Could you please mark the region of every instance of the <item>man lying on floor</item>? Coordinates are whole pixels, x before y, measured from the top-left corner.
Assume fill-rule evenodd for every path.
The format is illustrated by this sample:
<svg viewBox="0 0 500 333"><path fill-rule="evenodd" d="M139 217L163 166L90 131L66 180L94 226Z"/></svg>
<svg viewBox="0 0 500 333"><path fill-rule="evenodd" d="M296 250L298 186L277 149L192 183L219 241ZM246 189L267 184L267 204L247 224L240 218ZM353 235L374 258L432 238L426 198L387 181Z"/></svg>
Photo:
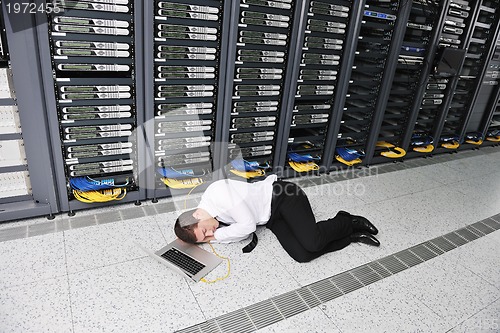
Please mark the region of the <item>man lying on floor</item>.
<svg viewBox="0 0 500 333"><path fill-rule="evenodd" d="M198 208L182 213L175 222L174 230L178 238L188 243L200 243L214 241L221 243L229 243L244 240L255 231L258 225L264 225L274 233L285 250L293 259L299 262L308 262L326 253L342 249L352 242L359 242L378 247L381 243L374 237L378 232L377 228L364 217L352 215L344 211L339 211L335 217L317 223L306 195L300 187L293 183L278 180L275 174L262 181L251 183L226 179L214 182L205 190Z"/></svg>

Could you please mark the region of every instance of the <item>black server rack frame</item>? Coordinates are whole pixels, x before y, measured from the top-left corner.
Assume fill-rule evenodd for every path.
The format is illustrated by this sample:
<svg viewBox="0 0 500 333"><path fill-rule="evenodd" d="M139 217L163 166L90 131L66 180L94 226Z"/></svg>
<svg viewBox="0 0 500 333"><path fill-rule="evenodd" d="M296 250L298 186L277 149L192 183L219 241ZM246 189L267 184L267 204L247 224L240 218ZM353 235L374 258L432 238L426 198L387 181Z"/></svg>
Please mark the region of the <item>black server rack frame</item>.
<svg viewBox="0 0 500 333"><path fill-rule="evenodd" d="M233 161L239 162L243 159L260 167L267 172L279 173L282 169L280 153L284 143L282 141L284 124L286 116L286 104L290 93L291 75L294 70L298 30L304 6L303 1L292 1L286 0L275 2L244 0L235 3L233 15L234 23L231 27L228 62L232 64L226 73L227 79L226 86L222 137L228 144L228 150L221 155L221 165L225 166L224 175L232 177ZM262 80L253 74L266 75Z"/></svg>
<svg viewBox="0 0 500 333"><path fill-rule="evenodd" d="M456 151L467 149L475 149L483 142L485 133L479 132L476 127L472 130L468 129L475 127L477 115L472 116L476 110L475 105L489 66L489 60L494 52L494 47L491 47L493 41L497 41L499 22L499 17L500 13L492 7L493 1L486 0L480 2L475 20L472 24L472 34L467 43L464 63L457 81L457 85L449 108L447 114L438 145L439 145L444 138L456 138L460 144ZM450 150L437 145L435 153L445 152ZM474 120L473 124L469 121ZM472 137L467 139L470 134ZM474 141L476 144L469 143Z"/></svg>
<svg viewBox="0 0 500 333"><path fill-rule="evenodd" d="M489 61L491 73L490 78L483 80L483 84L490 88L489 97L487 98L479 125L478 132L485 134L485 139L480 147L487 146L499 146L500 142L496 140L500 138L500 78L499 74L500 66L500 36L498 36L496 44L494 46L495 49ZM473 107L475 108L480 107L477 104ZM483 93L481 96L485 97Z"/></svg>
<svg viewBox="0 0 500 333"><path fill-rule="evenodd" d="M407 134L409 138L406 158L423 157L431 156L438 151L435 146L440 137L446 118L448 109L450 105L458 80L458 75L442 77L437 75L434 68L429 75L427 83L415 120L412 132ZM472 21L473 23L477 14L478 4L475 4L471 7L465 8L467 15L463 14L460 18L456 15L459 15L452 3L465 5L466 2L459 0L446 1L443 12L444 16L440 25L439 39L437 45L441 50L447 48L464 50L471 35L473 30ZM457 44L453 44L445 39L449 37L446 29L450 26L455 26L460 27L461 31L456 37ZM433 94L441 94L445 96L436 99L436 103L425 104L425 97L426 93ZM424 143L422 151L415 151L415 146L411 142L419 142ZM459 74L465 60L464 58L456 66L455 71ZM434 67L438 59L439 50L437 51L432 64ZM432 145L432 149L425 149L426 144ZM446 152L454 152L450 149L446 149Z"/></svg>
<svg viewBox="0 0 500 333"><path fill-rule="evenodd" d="M409 45L403 45L408 21L412 8L412 1L406 1L402 0L399 4L399 8L394 29L395 31L392 37L391 50L387 61L388 65L385 66L384 70L382 86L379 93L370 129L370 136L365 147L365 164L370 165L377 162L374 159L377 142L379 141L382 125L389 100L393 83L397 68L399 58L403 47L409 48Z"/></svg>
<svg viewBox="0 0 500 333"><path fill-rule="evenodd" d="M439 147L442 134L448 114L459 79L459 74L461 71L465 62L465 56L456 67L457 75L441 79L447 81L444 93L445 97L443 98L437 113L432 130L430 130L432 139L433 139L434 149L427 154L431 156L435 154L452 152L455 150L442 147ZM476 20L479 10L480 2L468 2L470 10L467 12L469 13L466 18L464 14L464 21L463 33L458 36L464 37L461 39L457 39L461 42L455 47L461 49L466 49L474 29L474 23ZM448 38L444 30L447 25L446 23L441 34L440 46L450 47L443 38ZM458 15L454 10L450 5L447 12L450 15ZM451 0L457 3L462 0ZM449 19L452 16L448 16Z"/></svg>
<svg viewBox="0 0 500 333"><path fill-rule="evenodd" d="M402 161L408 158L408 149L413 129L424 94L432 64L434 60L441 29L444 24L444 14L445 0L437 1L413 1L400 54L396 71L392 84L391 92L383 118L373 156L370 163L373 164Z"/></svg>
<svg viewBox="0 0 500 333"><path fill-rule="evenodd" d="M302 20L298 29L297 51L295 55L295 70L292 74L291 92L286 107L283 135L284 140L280 155L280 164L283 168L283 177L292 177L307 174L316 174L328 171L332 154L328 151L334 144L330 133L335 126L345 100L344 88L347 83L353 60L353 54L356 44L346 42L354 39L357 32L359 14L363 8L363 4L355 5L345 1L304 1ZM309 156L317 160L319 170L294 170L289 164L288 152ZM318 89L309 91L310 86Z"/></svg>
<svg viewBox="0 0 500 333"><path fill-rule="evenodd" d="M192 170L196 177L192 180L194 185L200 184L198 177L204 182L221 178L221 157L227 149L227 141L222 139L222 122L225 99L227 62L230 40L229 28L233 20L234 2L219 0L206 1L196 0L153 1L144 3L144 39L146 54L144 63L146 107L145 135L148 147L147 197L155 202L160 198L185 194L191 191L191 187L183 188L171 188L163 182L158 170L164 167L173 167L173 171ZM195 90L183 92L175 87L191 88ZM178 165L169 165L169 163L182 157ZM186 129L186 131L174 130L174 124ZM192 192L199 192L203 186L197 186ZM158 94L172 95L163 97Z"/></svg>
<svg viewBox="0 0 500 333"><path fill-rule="evenodd" d="M398 19L399 15L408 16L409 12L405 1L400 2L374 3L366 1L360 15L360 23L357 46L344 104L342 107L343 111L336 137L336 142L329 169L331 171L355 167L368 166L370 157L364 154L368 147L375 143L375 136L379 133L372 133L372 121L381 117L380 110L387 99L398 53L395 48L401 46L402 32L396 31L395 26L406 24L406 20ZM396 35L397 39L392 37Z"/></svg>
<svg viewBox="0 0 500 333"><path fill-rule="evenodd" d="M135 22L142 22L142 1L131 0L125 5L109 5L95 6L91 3L68 3L63 13L53 13L37 16L38 45L44 80L45 101L48 121L61 210L73 215L76 210L108 206L111 202L83 202L76 200L69 182L71 178L93 172L92 178L99 182L115 181L122 188L130 189L122 199L113 203L135 202L138 206L145 197L145 163L140 151L145 151L141 128L144 121L143 110L142 68L143 64L143 54L134 50L142 50L142 26ZM84 120L64 119L75 113L85 115ZM90 74L78 72L100 70L104 73ZM99 114L97 118L88 119L88 112ZM69 73L64 78L57 77L58 73ZM65 68L61 65L66 61L70 66ZM86 163L89 168L81 173ZM74 90L78 99L72 99ZM74 156L82 156L81 160L77 157L75 162ZM104 157L110 152L111 158ZM99 62L96 67L93 62Z"/></svg>

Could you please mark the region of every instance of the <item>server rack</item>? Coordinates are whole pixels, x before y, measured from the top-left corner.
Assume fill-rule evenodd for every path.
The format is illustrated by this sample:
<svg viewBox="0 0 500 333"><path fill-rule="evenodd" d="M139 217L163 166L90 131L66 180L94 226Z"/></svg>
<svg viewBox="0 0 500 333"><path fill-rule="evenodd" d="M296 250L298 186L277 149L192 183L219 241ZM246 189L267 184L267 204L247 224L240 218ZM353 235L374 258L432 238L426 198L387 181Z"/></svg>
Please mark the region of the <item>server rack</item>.
<svg viewBox="0 0 500 333"><path fill-rule="evenodd" d="M226 114L223 121L222 137L228 141L228 151L221 163L227 166L226 170L230 176L230 171L238 168L234 161L244 160L263 170L278 172L280 167L280 150L282 146L280 138L286 113L286 102L289 96L297 44L297 28L300 24L301 11L304 7L303 1L281 0L277 1L243 0L234 7L233 17L237 20L229 37L231 41L229 63L235 63L226 73L228 79L226 89Z"/></svg>
<svg viewBox="0 0 500 333"><path fill-rule="evenodd" d="M445 15L444 20L441 24L442 29L439 38L438 49L432 66L433 66L427 82L426 88L409 142L407 157L413 157L424 154L424 155L434 153L436 144L439 144L439 138L457 82L457 76L460 71L464 61L460 54L465 54L465 49L468 41L472 33L472 23L476 14L477 4L475 3L459 0L452 0L446 2L443 6ZM445 52L453 52L459 54L453 56L459 58L458 63L454 65L455 74L445 73L441 73L438 69L441 57ZM453 140L447 143L452 147L456 142ZM435 98L425 98L425 96L439 96Z"/></svg>
<svg viewBox="0 0 500 333"><path fill-rule="evenodd" d="M462 144L460 148L474 147L482 143L484 137L484 133L479 133L476 128L473 131L467 130L472 114L474 105L478 96L478 93L488 68L488 62L495 48L490 46L497 40L500 12L494 2L485 0L480 2L477 15L473 24L473 29L472 34L467 44L465 59L447 115L442 132L440 136L441 140L452 137L457 138ZM440 152L439 148L436 152Z"/></svg>
<svg viewBox="0 0 500 333"><path fill-rule="evenodd" d="M302 170L289 158L294 154L300 155L299 160L310 160L328 170L331 157L326 149L332 145L329 134L329 127L338 117L345 100L345 90L342 91L349 76L353 60L352 51L357 45L347 42L355 39L359 31L357 22L363 3L357 6L347 1L306 1L303 23L297 43L302 46L297 53L298 65L291 89L296 94L290 94L290 99L287 106L284 135L288 139L281 151L280 159L284 167L283 176L289 177L308 170ZM290 163L294 164L295 171L290 167Z"/></svg>
<svg viewBox="0 0 500 333"><path fill-rule="evenodd" d="M143 114L142 69L142 54L136 50L142 50L142 32L136 22L142 22L142 5L131 0L122 0L113 4L67 1L59 4L61 10L53 11L44 17L38 17L37 26L41 61L44 66L44 86L58 182L59 196L62 210L72 212L79 209L107 205L108 198L102 199L87 191L96 188L108 188L106 195L122 202L136 202L145 199L145 189L140 187L144 182L145 175L142 157L138 152L144 150L141 129Z"/></svg>
<svg viewBox="0 0 500 333"><path fill-rule="evenodd" d="M225 69L227 65L227 40L232 2L228 1L213 0L209 1L193 0L184 1L155 1L153 8L147 8L146 15L151 14L154 22L152 33L154 39L146 49L153 49L152 61L154 90L149 93L154 93L153 114L147 116L148 120L154 119L151 127L154 134L149 141L154 150L151 172L154 182L151 187L155 191L147 196L154 198L184 192L166 180L167 176L173 172L193 176L187 181L197 185L205 178L218 177L214 171L220 168L218 158L222 150L227 148L227 144L222 143L220 137L220 121L224 103L225 77Z"/></svg>
<svg viewBox="0 0 500 333"><path fill-rule="evenodd" d="M371 157L364 161L365 153L369 149L369 155L373 153L375 142L375 135L372 129L377 130L390 92L390 87L396 67L396 62L401 45L404 31L404 26L409 15L408 1L399 2L395 1L382 3L375 1L366 1L354 62L335 150L335 159L332 163L330 169L342 168L346 165L369 164Z"/></svg>
<svg viewBox="0 0 500 333"><path fill-rule="evenodd" d="M441 28L442 4L438 1L414 1L407 6L411 6L410 15L408 20L402 46L397 61L397 66L389 97L380 128L377 140L373 157L370 163L375 164L390 160L401 159L405 157L415 120L422 98L430 99L442 98L441 94L424 94L425 87L431 69L430 65L433 61Z"/></svg>

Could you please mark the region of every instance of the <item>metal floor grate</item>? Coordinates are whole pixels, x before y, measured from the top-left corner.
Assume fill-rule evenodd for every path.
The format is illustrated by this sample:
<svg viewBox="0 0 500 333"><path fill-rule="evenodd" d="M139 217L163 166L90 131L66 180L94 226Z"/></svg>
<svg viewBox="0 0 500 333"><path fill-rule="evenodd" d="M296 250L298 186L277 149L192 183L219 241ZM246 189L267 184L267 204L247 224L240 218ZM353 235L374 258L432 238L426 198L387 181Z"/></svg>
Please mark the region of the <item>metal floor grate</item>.
<svg viewBox="0 0 500 333"><path fill-rule="evenodd" d="M249 306L196 325L177 331L181 333L235 333L252 332L303 312L387 277L429 260L490 233L500 229L500 214L423 243L353 269L319 281L295 290Z"/></svg>

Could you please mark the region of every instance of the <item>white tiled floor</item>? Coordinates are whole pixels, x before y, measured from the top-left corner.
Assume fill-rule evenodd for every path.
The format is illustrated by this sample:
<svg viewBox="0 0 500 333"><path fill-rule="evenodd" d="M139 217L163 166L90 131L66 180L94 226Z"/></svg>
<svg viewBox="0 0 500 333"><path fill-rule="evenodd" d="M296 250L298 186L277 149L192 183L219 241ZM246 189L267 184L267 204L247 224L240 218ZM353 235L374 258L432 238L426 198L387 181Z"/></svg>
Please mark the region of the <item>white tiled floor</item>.
<svg viewBox="0 0 500 333"><path fill-rule="evenodd" d="M8 241L0 243L0 332L172 332L273 297L399 251L491 216L500 213L500 153L473 156L443 163L306 188L318 220L330 217L343 210L370 218L380 230L381 248L354 243L342 251L329 254L307 264L295 263L281 247L272 233L264 228L258 229L259 245L251 254L242 254L241 249L247 242L228 245L214 245L219 254L231 258L231 274L227 279L213 284L195 283L185 280L143 254L134 241L155 250L174 238L172 227L177 213L169 213ZM426 262L260 330L262 332L500 332L500 230L490 234ZM223 263L206 277L212 279L225 275L227 266ZM10 225L2 224L2 229L31 223L25 221ZM32 219L33 224L47 222L40 219Z"/></svg>

